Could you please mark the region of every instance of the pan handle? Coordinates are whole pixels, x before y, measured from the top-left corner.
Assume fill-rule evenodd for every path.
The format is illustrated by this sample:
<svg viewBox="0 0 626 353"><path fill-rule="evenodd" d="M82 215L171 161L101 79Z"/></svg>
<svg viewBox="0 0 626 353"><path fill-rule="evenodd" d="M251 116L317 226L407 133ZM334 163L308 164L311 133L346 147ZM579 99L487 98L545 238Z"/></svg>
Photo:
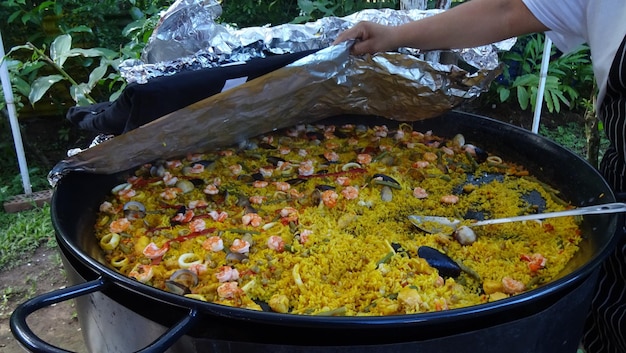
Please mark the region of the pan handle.
<svg viewBox="0 0 626 353"><path fill-rule="evenodd" d="M26 320L29 315L38 310L51 305L95 292L103 290L109 286L112 282L102 277L98 279L73 286L49 292L31 299L19 305L12 314L10 320L10 327L13 334L20 344L29 351L35 353L73 353L47 343L37 336L28 326ZM136 353L160 353L165 351L171 346L193 326L200 316L197 309L191 308L187 315L176 324L147 346Z"/></svg>

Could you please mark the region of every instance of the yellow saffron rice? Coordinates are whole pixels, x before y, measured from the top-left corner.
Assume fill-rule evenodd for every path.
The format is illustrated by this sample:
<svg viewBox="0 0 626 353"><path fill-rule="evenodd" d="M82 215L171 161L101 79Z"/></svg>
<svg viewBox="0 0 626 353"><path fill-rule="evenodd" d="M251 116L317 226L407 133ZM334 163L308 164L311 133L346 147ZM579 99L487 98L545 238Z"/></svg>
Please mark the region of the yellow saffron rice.
<svg viewBox="0 0 626 353"><path fill-rule="evenodd" d="M257 310L316 315L392 315L436 311L475 305L521 293L551 281L574 255L581 239L576 218L566 217L472 228L477 238L463 246L451 232L425 233L410 222L408 215L434 215L460 219L478 216L486 219L520 215L541 211L556 211L568 208L555 190L534 179L523 167L465 144L461 135L447 140L426 132L413 131L407 124L393 130L383 126L300 126L264 135L234 147L141 166L102 203L94 230L111 268L148 285L204 301ZM457 275L444 275L418 254L418 248L426 246L439 250L463 270Z"/></svg>

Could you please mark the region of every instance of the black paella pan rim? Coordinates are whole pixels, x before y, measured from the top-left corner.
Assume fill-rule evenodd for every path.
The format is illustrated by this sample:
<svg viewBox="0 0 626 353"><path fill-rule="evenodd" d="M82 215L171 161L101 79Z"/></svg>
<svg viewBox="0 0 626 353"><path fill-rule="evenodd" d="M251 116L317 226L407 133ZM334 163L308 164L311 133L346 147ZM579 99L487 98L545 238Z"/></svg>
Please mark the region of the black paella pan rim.
<svg viewBox="0 0 626 353"><path fill-rule="evenodd" d="M93 273L123 290L138 294L159 302L184 308L191 308L204 314L224 317L232 319L290 326L329 328L347 328L351 329L409 327L439 324L446 325L468 318L479 320L483 317L493 317L504 312L523 316L541 310L557 297L588 276L596 269L617 242L616 232L617 224L624 223L621 215L600 215L598 223L606 226L608 233L593 252L591 259L581 266L542 287L499 301L445 311L405 315L383 316L331 317L284 314L237 308L190 299L154 288L126 277L111 269L85 251L85 238L90 233L79 235L67 230L67 222L89 223L93 226L93 219L89 219L89 215L93 216L102 198L93 197L90 205L80 205L80 210L68 210L68 204L81 199L80 195L74 195L68 200L68 194L77 194L72 189L81 183L87 183L103 196L116 182L116 176L76 173L70 173L61 180L52 198L52 218L59 246ZM569 188L582 190L586 188L585 180L594 180L592 194L584 195L584 199L571 200L579 205L614 202L614 196L600 175L584 160L549 140L533 134L523 129L481 116L457 112L450 112L439 117L418 122L410 123L419 131L430 130L442 137L447 132L462 132L471 140L486 138L490 148L502 148L503 141L496 137L503 136L512 144L522 143L529 147L525 152L521 146L508 146L508 153L528 162L531 170L535 169L549 178L562 177L563 170L547 170L544 166L550 166L551 161L538 161L531 158L548 155L562 156L570 167L578 171L576 178L569 180ZM381 118L343 116L331 118L328 122L339 123L357 121L366 123L370 120L380 123ZM75 217L72 212L79 212L82 217ZM391 121L382 120L385 124L395 124ZM591 232L598 227L594 223ZM83 230L90 226L83 224ZM490 320L490 325L498 322Z"/></svg>

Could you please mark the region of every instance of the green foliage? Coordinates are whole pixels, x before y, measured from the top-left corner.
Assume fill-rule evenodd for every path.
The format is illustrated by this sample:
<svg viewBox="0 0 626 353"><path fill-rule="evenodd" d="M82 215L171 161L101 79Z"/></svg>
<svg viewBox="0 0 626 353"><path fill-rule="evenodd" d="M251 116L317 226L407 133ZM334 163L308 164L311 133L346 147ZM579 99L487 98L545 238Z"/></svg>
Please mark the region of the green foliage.
<svg viewBox="0 0 626 353"><path fill-rule="evenodd" d="M221 2L222 10L221 21L231 24L239 28L243 28L256 26L275 25L286 23L292 20L299 12L298 5L296 0L273 0L269 1L253 0L224 0Z"/></svg>
<svg viewBox="0 0 626 353"><path fill-rule="evenodd" d="M73 45L75 38L80 38L82 42L87 37L94 37L94 30L101 32L100 28L109 28L98 24L105 20L106 16L120 10L117 5L122 1L112 0L85 3L76 0L54 1L46 1L32 10L25 11L27 5L24 0L13 0L6 6L16 9L8 19L9 23L19 19L22 23L41 24L52 7L55 16L71 12L72 16L63 17L56 26L60 34L50 40L43 40L39 46L30 41L25 44L14 46L9 52L12 83L18 96L27 97L30 104L34 105L56 85L65 84L71 97L77 105L86 105L107 99L112 100L117 98L126 85L118 71L119 62L129 58L138 58L149 38L157 22L159 11L172 1L142 1L130 0L121 2L128 11L128 20L118 32L127 37L127 43L122 46L111 42L113 50L102 47L94 47L87 49ZM73 16L80 16L84 23L68 27L77 21ZM23 107L22 100L18 98L18 108ZM24 55L24 51L30 51L32 55ZM141 10L137 5L144 6Z"/></svg>
<svg viewBox="0 0 626 353"><path fill-rule="evenodd" d="M508 101L514 94L521 109L535 108L541 76L541 70L544 42L544 34L533 34L520 38L513 49L501 54L501 59L507 66L501 82L495 82L491 88L497 92L500 102ZM556 57L556 49L552 46L548 69L545 80L544 103L549 112L560 112L563 104L570 109L580 108L579 97L590 95L593 88L593 73L589 56L589 47L581 46L577 51Z"/></svg>
<svg viewBox="0 0 626 353"><path fill-rule="evenodd" d="M296 23L302 23L319 19L323 17L333 16L342 17L366 9L393 8L398 8L399 0L393 0L370 1L348 0L337 1L325 0L298 0L298 6L300 9L300 14L291 22Z"/></svg>
<svg viewBox="0 0 626 353"><path fill-rule="evenodd" d="M0 269L7 269L19 264L22 254L33 251L43 244L50 246L55 246L54 230L52 226L49 205L43 207L17 213L0 213L0 228L2 231L0 234Z"/></svg>

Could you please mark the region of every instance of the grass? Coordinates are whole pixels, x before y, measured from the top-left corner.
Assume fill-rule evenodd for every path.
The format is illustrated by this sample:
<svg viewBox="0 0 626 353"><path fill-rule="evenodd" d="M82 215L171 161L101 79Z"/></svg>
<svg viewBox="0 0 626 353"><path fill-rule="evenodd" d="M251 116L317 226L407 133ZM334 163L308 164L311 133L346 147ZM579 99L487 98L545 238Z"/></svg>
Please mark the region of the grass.
<svg viewBox="0 0 626 353"><path fill-rule="evenodd" d="M0 270L9 269L18 265L25 261L24 255L32 252L42 245L50 247L56 247L56 241L54 235L54 231L50 216L50 205L44 205L43 207L16 213L0 213Z"/></svg>

